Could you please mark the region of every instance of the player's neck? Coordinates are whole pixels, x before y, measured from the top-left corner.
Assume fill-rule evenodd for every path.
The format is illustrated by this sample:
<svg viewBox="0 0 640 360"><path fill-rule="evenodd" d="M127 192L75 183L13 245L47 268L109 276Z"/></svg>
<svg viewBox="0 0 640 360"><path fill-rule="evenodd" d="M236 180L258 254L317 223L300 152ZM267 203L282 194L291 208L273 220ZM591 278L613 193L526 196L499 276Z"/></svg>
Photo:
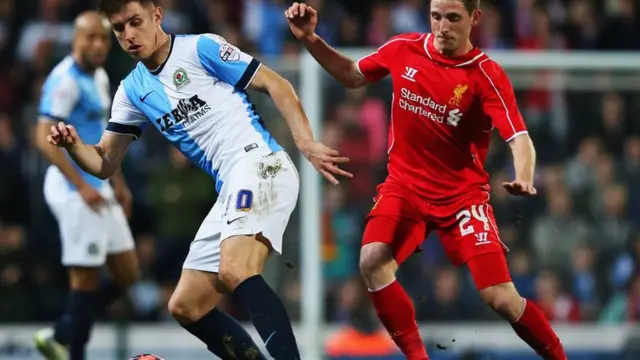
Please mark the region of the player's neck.
<svg viewBox="0 0 640 360"><path fill-rule="evenodd" d="M156 40L157 48L149 58L142 61L145 66L148 69L152 71L158 69L167 59L170 53L171 45L171 37L163 31L160 31L158 35Z"/></svg>
<svg viewBox="0 0 640 360"><path fill-rule="evenodd" d="M83 72L88 74L92 74L95 70L96 69L91 66L87 65L82 61L82 56L75 52L72 52L72 57L77 67Z"/></svg>

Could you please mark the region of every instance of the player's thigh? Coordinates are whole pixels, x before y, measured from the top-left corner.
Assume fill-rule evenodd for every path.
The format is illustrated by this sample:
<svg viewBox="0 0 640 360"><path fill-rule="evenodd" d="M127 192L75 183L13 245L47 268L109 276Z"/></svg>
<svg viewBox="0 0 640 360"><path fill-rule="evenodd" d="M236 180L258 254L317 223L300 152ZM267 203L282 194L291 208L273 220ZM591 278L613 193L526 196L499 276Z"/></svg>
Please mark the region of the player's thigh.
<svg viewBox="0 0 640 360"><path fill-rule="evenodd" d="M222 218L224 211L224 202L222 197L218 197L218 199L200 226L190 246L189 251L183 265L183 269L207 272L212 273L218 273L220 264L220 252L222 224Z"/></svg>
<svg viewBox="0 0 640 360"><path fill-rule="evenodd" d="M283 150L241 165L233 174L231 183L228 184L226 190L228 194L222 221L221 269L220 276L224 283L232 288L248 277L262 272L265 263L270 252L282 253L284 232L297 202L299 187L299 177L296 169L288 155Z"/></svg>
<svg viewBox="0 0 640 360"><path fill-rule="evenodd" d="M108 211L105 212L105 218L108 236L107 249L107 264L111 275L117 282L123 286L128 286L134 283L139 276L139 265L137 255L135 251L135 242L123 209L112 197L107 197L109 200Z"/></svg>
<svg viewBox="0 0 640 360"><path fill-rule="evenodd" d="M62 264L67 267L99 267L105 264L108 249L109 237L109 225L105 217L106 210L102 208L100 212L96 212L87 205L79 195L70 198L62 210L57 215L61 241Z"/></svg>
<svg viewBox="0 0 640 360"><path fill-rule="evenodd" d="M222 298L224 296L222 292L217 289L218 278L217 274L203 271L187 269L183 269L180 278L168 305L170 313L178 320L182 322L191 322L196 321L213 309Z"/></svg>
<svg viewBox="0 0 640 360"><path fill-rule="evenodd" d="M296 206L299 190L299 178L296 168L286 152L280 151L236 166L229 182L223 185L226 195L224 206L225 210L222 217L222 241L238 236L255 236L271 250L281 254L283 235L291 215Z"/></svg>
<svg viewBox="0 0 640 360"><path fill-rule="evenodd" d="M121 252L108 254L106 263L111 277L117 284L123 288L127 288L137 281L140 275L139 264L137 254L135 250L129 250Z"/></svg>
<svg viewBox="0 0 640 360"><path fill-rule="evenodd" d="M502 254L509 249L501 242L498 230L496 226L492 208L490 204L486 203L481 203L477 205L464 206L464 208L451 211L451 215L440 224L438 228L438 234L444 249L451 261L456 265L461 265L467 263L471 258L488 253L495 253Z"/></svg>
<svg viewBox="0 0 640 360"><path fill-rule="evenodd" d="M491 252L474 256L467 261L466 264L474 282L476 289L481 292L486 289L488 290L493 287L503 284L509 290L515 291L515 288L511 282L512 281L505 254L504 252Z"/></svg>
<svg viewBox="0 0 640 360"><path fill-rule="evenodd" d="M270 252L266 239L260 234L254 235L238 235L227 238L221 245L221 252L219 276L222 283L229 291L233 291L237 286L245 280L251 277L262 273L265 264Z"/></svg>
<svg viewBox="0 0 640 360"><path fill-rule="evenodd" d="M394 188L390 190L383 187L376 198L376 202L367 217L362 241L361 260L361 265L367 266L362 263L371 262L376 263L378 259L366 260L373 256L368 254L367 248L371 248L371 244L381 243L386 245L390 248L396 263L401 264L412 254L418 250L420 245L426 237L428 229L419 212L403 192Z"/></svg>

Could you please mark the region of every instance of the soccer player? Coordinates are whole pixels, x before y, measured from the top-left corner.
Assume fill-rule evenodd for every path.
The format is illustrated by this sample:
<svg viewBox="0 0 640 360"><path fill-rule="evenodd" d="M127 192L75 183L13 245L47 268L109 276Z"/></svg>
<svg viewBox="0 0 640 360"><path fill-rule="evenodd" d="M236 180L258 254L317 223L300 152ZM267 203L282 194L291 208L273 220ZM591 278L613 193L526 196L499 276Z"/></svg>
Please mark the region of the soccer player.
<svg viewBox="0 0 640 360"><path fill-rule="evenodd" d="M104 131L111 102L108 75L102 67L111 46L110 27L106 19L97 12L84 12L76 19L72 54L63 59L53 70L44 83L39 109L40 116L37 128L37 148L51 163L46 174L44 184L44 195L47 203L58 222L62 246L62 263L68 270L70 289L66 310L53 329L44 329L35 334L36 347L48 359L84 359L85 346L89 338L96 310L120 296L137 278L139 273L133 238L125 216L131 211L131 195L119 171L114 171L111 179L113 187L106 181L84 171L74 164L63 151L47 142L47 136L51 126L60 122L73 126L79 139L86 143L97 143ZM114 281L101 281L102 266L106 264Z"/></svg>
<svg viewBox="0 0 640 360"><path fill-rule="evenodd" d="M393 94L388 156L388 177L379 188L374 207L367 216L361 251L360 267L380 319L404 354L410 359L428 359L414 316L414 307L402 286L395 279L396 270L420 245L429 231L436 230L450 260L457 265L466 264L485 303L510 323L516 333L544 359L566 359L562 345L539 308L519 295L511 280L505 256L507 249L500 241L489 199L488 173L483 168L492 131L495 127L510 146L514 157L515 180L503 185L512 195L527 196L537 194L533 184L535 161L535 151L516 103L512 87L502 68L479 49L473 46L469 39L471 30L481 18L480 0L432 0L430 6L431 34L412 33L399 35L391 39L375 52L355 62L334 50L316 34L317 11L307 5L295 3L284 12L291 30L320 64L345 87L358 88L391 74Z"/></svg>
<svg viewBox="0 0 640 360"><path fill-rule="evenodd" d="M179 283L169 303L169 311L183 327L206 344L209 351L224 359L265 359L244 329L232 318L215 307L226 291L231 292L247 312L273 359L300 359L295 337L283 303L260 275L268 254L282 251L282 236L297 201L299 182L297 171L287 154L266 129L245 91L251 87L269 95L290 127L297 147L330 182L338 183L334 175L352 176L335 165L348 161L337 152L315 141L306 116L290 83L252 57L213 34L185 35L167 35L162 29L163 10L151 0L101 0L99 10L106 15L122 48L140 63L121 83L115 95L107 131L96 146L83 143L73 126L62 123L51 127L48 141L65 149L81 168L99 178L107 178L113 175L132 141L141 135L143 126L150 124L191 160L214 178L219 198L196 234L185 262Z"/></svg>

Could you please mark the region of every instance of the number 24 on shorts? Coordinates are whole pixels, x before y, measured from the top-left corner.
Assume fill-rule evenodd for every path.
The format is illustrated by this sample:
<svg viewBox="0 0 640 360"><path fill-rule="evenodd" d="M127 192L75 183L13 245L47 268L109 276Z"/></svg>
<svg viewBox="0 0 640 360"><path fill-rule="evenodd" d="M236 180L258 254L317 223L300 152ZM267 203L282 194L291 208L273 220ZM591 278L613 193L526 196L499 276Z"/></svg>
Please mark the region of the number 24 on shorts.
<svg viewBox="0 0 640 360"><path fill-rule="evenodd" d="M483 225L484 231L489 231L490 227L489 220L486 213L488 205L484 204L479 205L474 205L467 209L462 210L456 214L456 219L459 220L458 226L459 224L460 234L463 236L469 235L475 233L476 229L475 230L473 224L468 224L472 218L482 223Z"/></svg>

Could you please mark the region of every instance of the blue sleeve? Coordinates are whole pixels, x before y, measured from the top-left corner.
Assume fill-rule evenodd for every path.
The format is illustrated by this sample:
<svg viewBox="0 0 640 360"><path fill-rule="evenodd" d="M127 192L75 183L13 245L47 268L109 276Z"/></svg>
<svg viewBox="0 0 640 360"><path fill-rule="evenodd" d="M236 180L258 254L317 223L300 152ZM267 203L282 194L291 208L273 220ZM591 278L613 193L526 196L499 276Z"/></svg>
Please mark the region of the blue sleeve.
<svg viewBox="0 0 640 360"><path fill-rule="evenodd" d="M216 35L208 34L202 34L198 40L197 45L197 52L200 62L204 68L210 75L238 88L244 89L250 84L261 63L250 55L243 52L234 46L228 43L222 38Z"/></svg>

